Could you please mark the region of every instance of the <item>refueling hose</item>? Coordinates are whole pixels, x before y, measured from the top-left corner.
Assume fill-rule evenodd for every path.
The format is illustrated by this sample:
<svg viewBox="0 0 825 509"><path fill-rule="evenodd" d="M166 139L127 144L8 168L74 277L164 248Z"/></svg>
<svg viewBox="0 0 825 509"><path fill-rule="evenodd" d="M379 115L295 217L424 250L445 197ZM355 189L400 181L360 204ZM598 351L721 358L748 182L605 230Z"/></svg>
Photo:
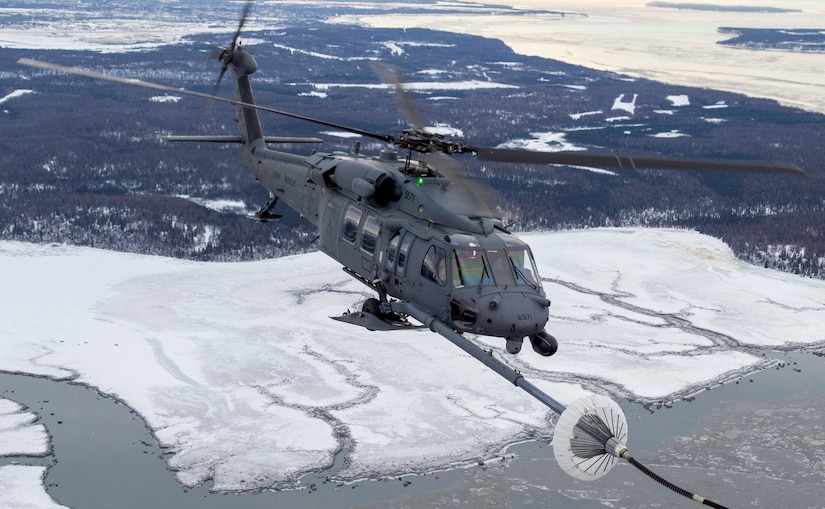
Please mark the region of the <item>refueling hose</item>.
<svg viewBox="0 0 825 509"><path fill-rule="evenodd" d="M646 467L629 454L626 449L620 456L643 473L658 483L675 492L698 503L712 507L716 509L728 509L727 507L690 492L668 481Z"/></svg>

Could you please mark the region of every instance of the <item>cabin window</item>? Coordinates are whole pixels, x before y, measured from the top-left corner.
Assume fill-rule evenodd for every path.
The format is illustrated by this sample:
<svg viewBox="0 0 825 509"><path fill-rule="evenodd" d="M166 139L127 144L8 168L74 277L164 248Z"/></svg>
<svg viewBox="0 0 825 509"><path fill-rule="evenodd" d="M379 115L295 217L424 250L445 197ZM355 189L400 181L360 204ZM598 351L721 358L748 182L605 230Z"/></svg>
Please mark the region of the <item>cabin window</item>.
<svg viewBox="0 0 825 509"><path fill-rule="evenodd" d="M391 240L388 246L387 251L386 267L391 270L395 261L396 257L400 243L401 237L400 233L396 233Z"/></svg>
<svg viewBox="0 0 825 509"><path fill-rule="evenodd" d="M362 228L361 245L361 250L366 253L372 255L374 252L376 247L379 230L379 225L375 217L376 216L368 215Z"/></svg>
<svg viewBox="0 0 825 509"><path fill-rule="evenodd" d="M536 288L540 288L540 281L534 260L529 249L525 246L524 248L516 249L511 248L507 250L508 257L516 277L516 283L519 285L527 285Z"/></svg>
<svg viewBox="0 0 825 509"><path fill-rule="evenodd" d="M421 275L426 278L442 286L446 285L447 280L446 261L446 254L445 250L437 246L431 246L428 251L424 259L421 270Z"/></svg>
<svg viewBox="0 0 825 509"><path fill-rule="evenodd" d="M453 282L454 286L458 287L467 286L480 286L493 285L494 283L491 270L486 258L483 250L477 249L457 249L452 252L456 269L454 273Z"/></svg>
<svg viewBox="0 0 825 509"><path fill-rule="evenodd" d="M342 229L342 238L346 241L354 245L356 241L356 237L359 223L362 215L362 211L353 205L350 205L344 217Z"/></svg>
<svg viewBox="0 0 825 509"><path fill-rule="evenodd" d="M399 249L397 257L396 273L400 276L403 276L410 247L414 239L414 236L408 233L404 238Z"/></svg>

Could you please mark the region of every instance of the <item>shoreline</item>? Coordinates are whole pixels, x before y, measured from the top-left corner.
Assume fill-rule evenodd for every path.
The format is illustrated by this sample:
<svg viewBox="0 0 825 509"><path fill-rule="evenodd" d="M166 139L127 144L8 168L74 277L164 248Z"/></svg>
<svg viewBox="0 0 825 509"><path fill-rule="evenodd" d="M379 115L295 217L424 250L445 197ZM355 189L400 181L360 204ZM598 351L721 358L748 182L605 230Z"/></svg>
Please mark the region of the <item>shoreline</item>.
<svg viewBox="0 0 825 509"><path fill-rule="evenodd" d="M654 483L646 483L640 473L623 463L596 484L569 479L555 465L550 444L544 439L516 439L485 460L393 476L342 481L327 476L328 471L308 473L302 477L302 486L259 489L246 491L210 492L211 481L191 488L180 485L166 462L168 451L145 438L154 434L134 409L88 385L36 375L2 372L0 377L15 377L1 395L28 406L49 429L51 453L24 463L21 456L4 458L3 465L49 464L43 481L49 495L62 504L92 508L131 501L122 507L146 507L146 496L130 496L151 486L153 500L183 508L220 508L295 507L378 507L387 502L422 504L453 500L452 505L480 503L493 493L515 490L525 507L545 507L550 500L556 508L597 508L606 500L633 505L642 502L682 500ZM628 416L631 450L654 470L676 483L723 501L735 501L741 505L749 496L764 501L777 486L793 490L802 502L820 499L825 494L819 480L825 476L821 469L806 470L796 457L801 453L783 444L801 442L810 431L786 420L786 414L803 412L807 401L812 405L805 420L817 423L825 411L817 402L825 398L822 349L801 348L794 351L766 351L775 366L741 378L742 383L709 386L695 396L653 410L638 402L620 401ZM755 447L765 461L746 462L747 457L732 457L724 451L737 447L729 439L731 420L744 419L751 414L771 423L751 429L739 438L748 447ZM128 424L128 430L103 437L88 427L107 427L114 419ZM114 464L97 464L87 451L107 450L101 457ZM812 444L804 454L825 454L824 444ZM788 480L802 475L795 468L804 468L806 481L786 486ZM72 438L79 432L91 443ZM776 444L769 437L785 437ZM63 411L74 405L74 415ZM689 446L689 456L681 451Z"/></svg>
<svg viewBox="0 0 825 509"><path fill-rule="evenodd" d="M580 3L563 2L552 6L553 10L587 14L583 17L496 15L462 15L426 14L402 16L380 15L345 16L329 19L328 23L351 23L376 28L426 28L498 39L519 54L547 58L575 65L683 86L715 89L775 100L784 105L825 114L825 97L822 93L825 82L820 70L825 55L814 53L746 50L718 45L719 41L730 38L730 34L719 33L717 28L726 26L756 28L825 28L825 9L810 2L801 1L787 7L803 6L802 12L772 13L768 14L730 11L697 11L650 7L643 4L615 7L591 0ZM521 9L548 9L536 0L509 1L503 3ZM716 3L731 4L731 0L722 0Z"/></svg>

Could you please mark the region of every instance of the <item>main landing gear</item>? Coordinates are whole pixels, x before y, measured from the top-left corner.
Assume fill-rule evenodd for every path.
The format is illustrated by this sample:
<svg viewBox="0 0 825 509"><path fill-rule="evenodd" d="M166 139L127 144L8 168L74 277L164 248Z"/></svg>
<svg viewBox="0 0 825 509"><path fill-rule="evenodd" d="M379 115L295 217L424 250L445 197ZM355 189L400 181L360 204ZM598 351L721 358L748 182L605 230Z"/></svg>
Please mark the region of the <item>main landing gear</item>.
<svg viewBox="0 0 825 509"><path fill-rule="evenodd" d="M374 317L384 322L389 325L392 324L397 329L403 322L404 326L399 328L407 328L408 325L403 317L392 311L385 313L381 311L381 300L374 298L368 298L362 305L362 315L369 317ZM537 334L528 336L530 340L533 350L541 356L548 357L556 353L558 346L557 340L545 330L543 330ZM510 354L517 354L521 351L524 341L524 337L508 337L506 340L506 351ZM375 328L368 326L372 330L376 330Z"/></svg>
<svg viewBox="0 0 825 509"><path fill-rule="evenodd" d="M378 317L382 317L380 309L380 303L378 299L373 298L369 298L363 303L362 308L362 312L369 313Z"/></svg>

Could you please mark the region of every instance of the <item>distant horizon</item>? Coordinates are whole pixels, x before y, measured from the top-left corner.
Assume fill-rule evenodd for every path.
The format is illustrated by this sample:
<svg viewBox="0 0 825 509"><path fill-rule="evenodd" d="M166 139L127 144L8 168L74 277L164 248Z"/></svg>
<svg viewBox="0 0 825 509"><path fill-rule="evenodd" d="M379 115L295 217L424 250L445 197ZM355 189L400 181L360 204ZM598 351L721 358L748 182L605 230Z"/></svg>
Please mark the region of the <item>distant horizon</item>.
<svg viewBox="0 0 825 509"><path fill-rule="evenodd" d="M366 14L345 15L330 21L389 28L420 27L499 39L520 54L554 59L598 70L609 71L685 86L711 88L776 100L785 105L825 114L825 100L820 55L788 51L769 51L726 47L717 43L730 37L718 32L719 27L806 29L825 29L825 4L811 0L762 0L745 4L740 0L719 0L703 2L650 2L616 6L614 2L603 0L562 1L549 7L543 0L507 0L494 5L513 8L513 13L480 14L475 4L466 6L467 13L444 12L420 13L425 4L410 4L411 12L401 15L385 14L377 7ZM114 15L126 18L107 25L105 16L92 18L92 25L70 16L58 20L48 19L41 23L33 15L27 18L24 7L8 11L11 21L0 28L0 48L61 49L99 52L144 51L160 45L177 44L190 34L232 32L235 21L226 16L219 21L178 16L166 11L139 17L140 5L131 12L115 11ZM277 28L279 10L259 8L257 15L244 27L248 32ZM317 0L299 3L303 7L323 9L328 3ZM560 16L559 12L580 13L586 16ZM77 8L69 5L60 11L74 12ZM702 10L716 5L720 9ZM26 27L21 20L35 25ZM464 9L461 3L454 10Z"/></svg>

